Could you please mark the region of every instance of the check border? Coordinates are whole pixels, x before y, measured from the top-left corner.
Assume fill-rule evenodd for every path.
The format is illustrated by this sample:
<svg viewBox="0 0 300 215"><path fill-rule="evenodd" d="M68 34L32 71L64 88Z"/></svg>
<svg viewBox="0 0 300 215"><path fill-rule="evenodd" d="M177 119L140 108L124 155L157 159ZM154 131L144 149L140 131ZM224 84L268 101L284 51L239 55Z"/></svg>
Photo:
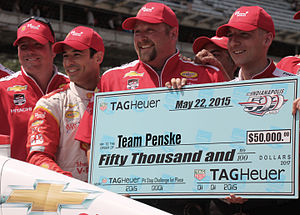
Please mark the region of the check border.
<svg viewBox="0 0 300 215"><path fill-rule="evenodd" d="M298 93L299 79L295 76L296 77L282 78L266 79L262 82L261 80L256 80L237 82L217 83L213 84L193 85L188 86L183 88L179 90L171 90L178 93L193 90L208 89L229 88L233 87L237 87L252 86L253 84L260 85L264 85L274 83L294 83L294 99L298 98ZM130 96L144 94L158 94L166 92L169 93L171 89L163 88L156 88L154 89L146 89L130 91L121 91L115 92L99 93L95 94L94 111L94 116L92 134L91 160L91 164L94 158L93 149L93 144L95 133L95 126L97 126L97 120L94 120L98 117L99 108L96 108L97 105L96 102L98 98L116 97L123 96ZM195 192L178 192L148 193L141 193L143 194L133 193L129 195L138 198L151 197L149 198L162 196L168 198L175 198L182 197L187 198L195 196L199 197L207 195L217 198L223 197L230 192L216 192L215 193L209 192L193 193ZM268 196L268 198L274 198L289 197L295 198L295 194L299 195L295 185L296 181L296 166L295 162L293 162L292 166L291 177L293 180L289 182L283 182L286 183L291 183L292 188L291 192L247 192L238 192L237 195L248 198L252 196L263 196L261 197ZM295 141L298 139L296 135L300 132L296 131L297 126L296 124L299 117L299 113L297 113L297 117L293 117L293 126L292 130L293 130L291 139ZM295 161L296 160L296 142L293 145L293 161ZM90 165L89 178L89 182L92 177L93 165ZM233 142L223 142L221 143L213 143L216 144L228 144ZM210 182L196 182L199 184L212 183ZM250 182L233 182L236 183L252 183ZM213 144L211 143L196 143L199 144ZM263 183L277 183L275 182L260 182ZM247 139L243 142L247 145ZM118 186L123 184L115 184ZM215 185L219 182L214 182ZM188 111L194 111L192 109ZM113 168L110 165L109 168ZM224 183L223 181L218 183Z"/></svg>

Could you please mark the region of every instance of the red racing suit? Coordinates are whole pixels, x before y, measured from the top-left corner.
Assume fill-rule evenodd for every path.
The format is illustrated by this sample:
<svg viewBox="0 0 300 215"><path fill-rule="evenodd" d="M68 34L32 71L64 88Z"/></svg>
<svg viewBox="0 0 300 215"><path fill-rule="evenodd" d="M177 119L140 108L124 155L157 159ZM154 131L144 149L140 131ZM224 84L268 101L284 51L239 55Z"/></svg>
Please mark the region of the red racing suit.
<svg viewBox="0 0 300 215"><path fill-rule="evenodd" d="M11 157L19 160L26 161L26 148L27 134L28 122L33 109L36 103L44 94L34 79L21 67L21 71L15 73L9 76L0 79L0 122L0 134L10 135L11 153ZM56 67L54 65L54 74L51 79L49 83L47 88L46 93L49 93L65 84L69 82L68 77L58 72Z"/></svg>
<svg viewBox="0 0 300 215"><path fill-rule="evenodd" d="M0 78L13 74L14 72L5 67L1 64L0 65Z"/></svg>
<svg viewBox="0 0 300 215"><path fill-rule="evenodd" d="M84 145L80 145L79 141L74 140L75 134L81 118L91 98L93 97L94 91L89 91L75 85L73 81L69 84L49 94L42 97L37 103L33 111L29 121L27 147L28 153L27 162L50 169L76 178L83 181L87 181L88 172L88 168L86 152Z"/></svg>
<svg viewBox="0 0 300 215"><path fill-rule="evenodd" d="M300 58L295 56L288 56L283 58L277 63L276 67L283 70L296 75L300 75Z"/></svg>
<svg viewBox="0 0 300 215"><path fill-rule="evenodd" d="M273 61L270 60L270 62L268 66L261 72L253 76L252 79L272 78L275 77L284 77L292 76L296 75L289 72L287 72L276 67ZM242 69L240 69L239 74L239 76L235 79L232 81L239 81L243 80L242 77Z"/></svg>
<svg viewBox="0 0 300 215"><path fill-rule="evenodd" d="M224 81L224 79L221 71L215 67L207 65L201 65L188 61L183 60L179 55L179 51L167 60L159 76L149 65L148 65L139 60L136 60L128 64L108 70L102 75L101 80L98 84L97 88L102 92L116 91L140 89L162 87L164 87L166 82L170 81L173 78L187 78L187 85L218 82ZM91 102L86 110L79 126L75 139L79 140L86 143L90 143L92 122L93 106L93 102Z"/></svg>

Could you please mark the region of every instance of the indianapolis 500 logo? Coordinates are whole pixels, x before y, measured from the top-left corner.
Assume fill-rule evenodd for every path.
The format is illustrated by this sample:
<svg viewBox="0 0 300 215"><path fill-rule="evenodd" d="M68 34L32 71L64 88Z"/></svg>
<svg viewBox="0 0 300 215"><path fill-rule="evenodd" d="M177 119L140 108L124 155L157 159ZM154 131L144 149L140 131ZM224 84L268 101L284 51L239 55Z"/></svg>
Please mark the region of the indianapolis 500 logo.
<svg viewBox="0 0 300 215"><path fill-rule="evenodd" d="M286 99L285 99L283 95L284 89L281 89L277 90L264 90L254 91L246 94L250 97L249 98L247 102L240 102L239 104L243 106L244 106L244 111L248 112L248 113L253 115L262 116L269 113L276 114L283 105L288 100Z"/></svg>

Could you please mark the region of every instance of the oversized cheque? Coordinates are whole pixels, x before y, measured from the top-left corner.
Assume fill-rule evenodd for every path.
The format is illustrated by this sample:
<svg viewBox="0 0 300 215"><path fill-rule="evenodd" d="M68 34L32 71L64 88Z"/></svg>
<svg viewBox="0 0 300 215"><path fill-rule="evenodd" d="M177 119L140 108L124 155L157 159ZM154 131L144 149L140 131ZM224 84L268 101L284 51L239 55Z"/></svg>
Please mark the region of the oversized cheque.
<svg viewBox="0 0 300 215"><path fill-rule="evenodd" d="M299 81L297 77L281 79L273 79L188 86L178 91L164 88L104 93L95 94L94 116L89 181L93 184L118 193L128 193L134 198L220 198L232 193L248 198L298 198L298 169L299 139L298 116L292 116L292 103L298 96Z"/></svg>

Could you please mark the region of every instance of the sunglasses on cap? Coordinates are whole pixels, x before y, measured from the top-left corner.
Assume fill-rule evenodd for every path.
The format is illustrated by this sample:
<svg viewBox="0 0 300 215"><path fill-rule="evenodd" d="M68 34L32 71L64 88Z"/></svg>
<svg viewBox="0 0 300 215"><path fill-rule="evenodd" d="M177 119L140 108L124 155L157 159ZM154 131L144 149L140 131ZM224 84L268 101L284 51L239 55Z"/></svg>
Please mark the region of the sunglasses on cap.
<svg viewBox="0 0 300 215"><path fill-rule="evenodd" d="M30 21L30 20L34 20L42 23L47 25L49 28L54 39L55 41L55 35L52 27L49 20L45 18L36 16L31 16L31 17L24 19L18 26L18 28L22 26L24 24Z"/></svg>

